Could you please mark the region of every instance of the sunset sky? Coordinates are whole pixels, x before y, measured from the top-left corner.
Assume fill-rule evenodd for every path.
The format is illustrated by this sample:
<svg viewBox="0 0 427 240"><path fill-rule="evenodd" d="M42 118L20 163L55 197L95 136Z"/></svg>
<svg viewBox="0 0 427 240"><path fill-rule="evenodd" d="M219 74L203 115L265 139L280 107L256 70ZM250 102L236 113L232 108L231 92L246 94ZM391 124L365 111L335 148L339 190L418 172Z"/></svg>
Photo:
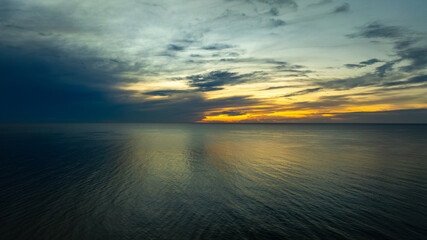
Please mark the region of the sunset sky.
<svg viewBox="0 0 427 240"><path fill-rule="evenodd" d="M0 6L0 122L342 122L427 123L427 0L361 0L353 1L331 0L136 0L32 0L2 0Z"/></svg>

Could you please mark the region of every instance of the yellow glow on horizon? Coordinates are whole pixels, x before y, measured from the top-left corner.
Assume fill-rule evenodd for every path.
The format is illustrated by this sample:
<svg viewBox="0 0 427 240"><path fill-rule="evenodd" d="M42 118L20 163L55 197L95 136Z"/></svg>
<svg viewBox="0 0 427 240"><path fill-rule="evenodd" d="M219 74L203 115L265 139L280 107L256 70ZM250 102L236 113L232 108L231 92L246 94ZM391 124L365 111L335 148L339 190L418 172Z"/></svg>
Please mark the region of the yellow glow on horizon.
<svg viewBox="0 0 427 240"><path fill-rule="evenodd" d="M388 104L381 104L377 105L367 106L362 106L350 107L346 108L343 112L369 112L386 111L395 110L395 107L391 106Z"/></svg>
<svg viewBox="0 0 427 240"><path fill-rule="evenodd" d="M316 114L318 114L318 110L302 110L298 111L285 111L275 112L271 114L266 114L266 116L276 116L290 118L303 118Z"/></svg>
<svg viewBox="0 0 427 240"><path fill-rule="evenodd" d="M288 119L288 118L292 119L296 119L319 115L319 112L316 110L303 110L299 111L285 111L269 113L261 113L253 114L255 113L250 113L234 116L230 116L226 114L223 114L211 116L207 115L202 120L197 122L207 123L210 122L237 122L245 120L253 120L257 121L262 119L275 118L280 117L278 118ZM332 114L326 114L329 116L335 116Z"/></svg>
<svg viewBox="0 0 427 240"><path fill-rule="evenodd" d="M161 79L155 78L146 81L130 83L120 86L119 89L131 91L131 97L137 102L142 102L148 100L168 100L173 101L187 95L189 100L196 95L203 95L205 101L214 103L212 108L205 111L202 118L196 122L202 123L225 122L231 123L244 122L301 122L325 120L346 120L346 118L341 118L340 115L359 112L378 112L408 109L417 109L427 108L427 103L414 103L409 96L419 95L423 99L420 89L411 89L398 95L403 101L390 101L397 93L392 94L387 92L371 95L357 94L361 92L377 91L375 87L368 87L339 91L323 89L301 95L297 93L310 87L299 85L294 81L275 81L268 83L248 83L222 86L223 90L209 91L204 92L194 87L190 87L189 82L184 80L174 80L170 77ZM215 102L222 102L225 98L242 97L257 104L253 105L243 103L230 107L221 108L219 104L215 106ZM143 92L158 91L164 90L185 90L170 95L152 96Z"/></svg>
<svg viewBox="0 0 427 240"><path fill-rule="evenodd" d="M229 116L225 114L220 114L222 115L210 116L205 116L205 118L198 122L204 123L209 122L237 122L248 119L251 115L248 114L235 116Z"/></svg>
<svg viewBox="0 0 427 240"><path fill-rule="evenodd" d="M279 122L295 120L307 118L308 119L317 119L321 118L335 120L343 120L335 116L342 114L356 112L371 112L392 111L402 109L406 109L405 107L412 107L413 109L420 108L427 108L427 104L420 104L412 106L405 106L404 108L387 104L376 104L378 105L358 106L334 109L321 109L299 110L287 110L275 111L275 106L262 106L250 107L250 109L243 109L242 115L232 116L225 114L212 115L212 114L229 111L241 111L237 108L226 108L211 112L206 112L204 118L198 122L204 123L215 122L243 122L247 121L252 122L262 122L266 121L270 122Z"/></svg>

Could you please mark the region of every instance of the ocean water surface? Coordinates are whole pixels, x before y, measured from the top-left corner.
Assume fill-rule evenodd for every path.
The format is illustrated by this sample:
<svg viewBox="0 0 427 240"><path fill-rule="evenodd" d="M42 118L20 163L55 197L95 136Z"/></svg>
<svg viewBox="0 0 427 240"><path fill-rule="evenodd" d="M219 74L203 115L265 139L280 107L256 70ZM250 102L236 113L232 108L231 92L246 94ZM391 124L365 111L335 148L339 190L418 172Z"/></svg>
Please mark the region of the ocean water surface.
<svg viewBox="0 0 427 240"><path fill-rule="evenodd" d="M392 125L238 124L2 124L0 128L0 239L400 239L427 239L427 125Z"/></svg>

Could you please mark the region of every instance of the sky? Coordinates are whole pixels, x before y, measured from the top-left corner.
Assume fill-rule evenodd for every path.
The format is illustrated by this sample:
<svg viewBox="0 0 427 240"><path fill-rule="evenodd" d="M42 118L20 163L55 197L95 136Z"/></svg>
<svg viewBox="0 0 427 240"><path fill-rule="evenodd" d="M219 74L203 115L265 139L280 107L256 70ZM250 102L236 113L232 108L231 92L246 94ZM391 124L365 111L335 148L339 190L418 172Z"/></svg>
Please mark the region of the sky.
<svg viewBox="0 0 427 240"><path fill-rule="evenodd" d="M0 122L173 122L306 123L427 123L427 0L360 0L354 1L332 0L110 0L0 0Z"/></svg>

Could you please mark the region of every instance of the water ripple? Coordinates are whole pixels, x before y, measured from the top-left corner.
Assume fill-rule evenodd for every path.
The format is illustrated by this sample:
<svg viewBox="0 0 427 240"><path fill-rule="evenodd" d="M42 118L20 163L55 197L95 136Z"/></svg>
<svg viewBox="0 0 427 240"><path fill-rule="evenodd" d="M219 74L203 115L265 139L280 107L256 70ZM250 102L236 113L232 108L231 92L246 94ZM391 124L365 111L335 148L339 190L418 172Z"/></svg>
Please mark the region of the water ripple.
<svg viewBox="0 0 427 240"><path fill-rule="evenodd" d="M0 239L425 239L427 235L427 174L426 125L224 125L158 124L63 124L59 125L0 125L0 152L2 159L0 175Z"/></svg>

